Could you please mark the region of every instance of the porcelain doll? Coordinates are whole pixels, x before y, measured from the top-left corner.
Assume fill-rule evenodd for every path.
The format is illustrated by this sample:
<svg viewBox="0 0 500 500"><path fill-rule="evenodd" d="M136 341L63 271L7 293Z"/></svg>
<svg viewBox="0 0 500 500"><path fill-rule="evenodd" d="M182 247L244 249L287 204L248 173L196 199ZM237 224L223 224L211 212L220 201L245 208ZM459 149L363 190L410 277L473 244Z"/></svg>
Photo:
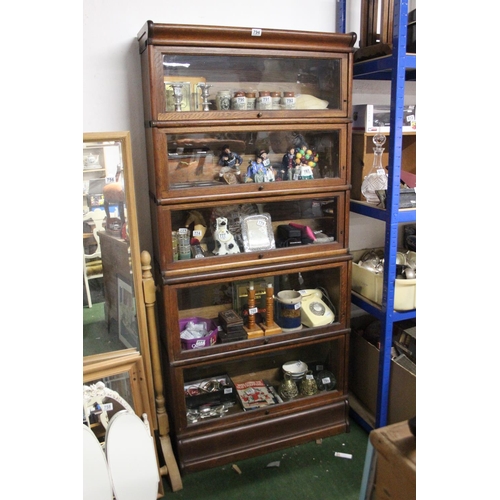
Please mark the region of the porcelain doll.
<svg viewBox="0 0 500 500"><path fill-rule="evenodd" d="M222 167L228 167L233 169L238 170L243 160L241 156L234 152L230 150L229 146L225 145L222 149L221 154L220 152L218 164Z"/></svg>
<svg viewBox="0 0 500 500"><path fill-rule="evenodd" d="M263 165L265 169L265 173L264 182L274 182L275 180L275 173L270 160L268 157L268 153L264 150L259 151L259 156L262 160L262 165Z"/></svg>
<svg viewBox="0 0 500 500"><path fill-rule="evenodd" d="M264 182L266 174L266 172L261 156L257 156L250 164L247 170L247 177L252 179L255 182Z"/></svg>
<svg viewBox="0 0 500 500"><path fill-rule="evenodd" d="M285 154L282 159L282 176L283 180L293 180L291 176L293 171L295 167L295 148L291 147Z"/></svg>

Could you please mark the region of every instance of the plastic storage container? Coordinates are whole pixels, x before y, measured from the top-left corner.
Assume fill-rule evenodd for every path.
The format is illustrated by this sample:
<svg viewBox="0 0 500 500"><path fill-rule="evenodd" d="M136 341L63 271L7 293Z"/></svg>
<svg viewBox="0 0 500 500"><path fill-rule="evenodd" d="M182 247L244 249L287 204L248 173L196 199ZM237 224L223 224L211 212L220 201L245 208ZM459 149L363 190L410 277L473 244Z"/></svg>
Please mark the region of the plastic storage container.
<svg viewBox="0 0 500 500"><path fill-rule="evenodd" d="M353 256L352 271L352 290L366 298L380 305L382 304L383 292L383 273L376 274L369 270L364 268L357 263L366 250L352 252ZM416 279L395 279L394 311L404 311L416 309ZM410 252L410 253L416 262L416 253Z"/></svg>

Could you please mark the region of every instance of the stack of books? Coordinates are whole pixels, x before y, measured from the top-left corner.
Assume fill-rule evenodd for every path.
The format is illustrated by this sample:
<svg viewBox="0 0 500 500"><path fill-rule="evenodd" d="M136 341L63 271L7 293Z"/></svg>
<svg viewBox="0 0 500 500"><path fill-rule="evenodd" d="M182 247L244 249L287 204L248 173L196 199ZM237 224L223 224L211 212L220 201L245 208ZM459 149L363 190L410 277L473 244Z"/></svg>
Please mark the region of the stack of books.
<svg viewBox="0 0 500 500"><path fill-rule="evenodd" d="M223 343L248 339L248 335L243 326L243 318L232 309L228 309L219 313L218 317L220 326L222 330L219 333L219 340Z"/></svg>

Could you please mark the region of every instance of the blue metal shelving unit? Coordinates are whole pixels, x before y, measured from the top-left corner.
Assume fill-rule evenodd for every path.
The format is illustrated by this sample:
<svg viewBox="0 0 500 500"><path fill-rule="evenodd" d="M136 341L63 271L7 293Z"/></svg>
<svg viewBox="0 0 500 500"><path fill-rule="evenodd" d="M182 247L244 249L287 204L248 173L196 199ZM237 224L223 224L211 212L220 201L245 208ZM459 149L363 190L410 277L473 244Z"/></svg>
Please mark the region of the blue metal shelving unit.
<svg viewBox="0 0 500 500"><path fill-rule="evenodd" d="M394 311L396 256L398 245L398 228L401 223L416 222L416 210L399 210L400 178L402 151L402 130L405 84L405 80L414 80L416 75L416 55L406 53L408 10L408 0L395 1L394 9L392 54L363 62L354 64L354 79L391 80L391 102L389 150L389 179L385 210L375 208L352 200L350 207L350 211L385 221L385 259L383 285L383 300L380 309L353 293L352 302L381 321L381 338L377 401L377 411L375 417L375 428L387 425L389 398L389 388L391 372L391 351L394 322L416 318L416 310L401 312ZM345 0L343 0L344 5L343 10L345 17Z"/></svg>

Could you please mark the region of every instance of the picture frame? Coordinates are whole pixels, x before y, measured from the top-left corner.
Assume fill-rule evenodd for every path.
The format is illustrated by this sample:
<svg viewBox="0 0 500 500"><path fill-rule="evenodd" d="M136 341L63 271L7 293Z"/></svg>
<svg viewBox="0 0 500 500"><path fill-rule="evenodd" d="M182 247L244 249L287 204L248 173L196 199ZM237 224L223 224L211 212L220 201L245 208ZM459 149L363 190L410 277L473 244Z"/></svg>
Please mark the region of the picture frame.
<svg viewBox="0 0 500 500"><path fill-rule="evenodd" d="M143 414L147 415L153 437L153 427L154 417L148 396L146 377L146 371L142 355L137 350L126 350L120 355L117 351L113 357L106 357L102 354L93 355L86 358L83 367L83 397L82 406L84 423L92 411L84 406L92 402L92 395L100 391L111 400L112 404L108 408L108 416L111 417L113 413L122 409L131 410L141 419ZM156 443L153 438L160 480L158 484L158 494L161 498L165 493L158 459L158 451ZM103 440L103 429L98 425L91 428L99 441ZM106 388L103 392L102 383Z"/></svg>
<svg viewBox="0 0 500 500"><path fill-rule="evenodd" d="M263 213L261 214L249 215L242 217L241 222L243 243L245 252L259 251L264 250L275 249L275 244L274 233L271 218L268 213Z"/></svg>
<svg viewBox="0 0 500 500"><path fill-rule="evenodd" d="M102 355L89 356L83 366L83 385L94 384L101 380L110 389L119 393L128 403L133 409L135 413L139 416L146 412L151 422L152 418L151 408L146 389L145 369L142 355L137 351L124 351L125 354L105 359Z"/></svg>
<svg viewBox="0 0 500 500"><path fill-rule="evenodd" d="M128 348L138 348L139 344L139 339L137 333L137 327L135 298L132 286L118 275L117 280L118 312L118 332L120 341Z"/></svg>

